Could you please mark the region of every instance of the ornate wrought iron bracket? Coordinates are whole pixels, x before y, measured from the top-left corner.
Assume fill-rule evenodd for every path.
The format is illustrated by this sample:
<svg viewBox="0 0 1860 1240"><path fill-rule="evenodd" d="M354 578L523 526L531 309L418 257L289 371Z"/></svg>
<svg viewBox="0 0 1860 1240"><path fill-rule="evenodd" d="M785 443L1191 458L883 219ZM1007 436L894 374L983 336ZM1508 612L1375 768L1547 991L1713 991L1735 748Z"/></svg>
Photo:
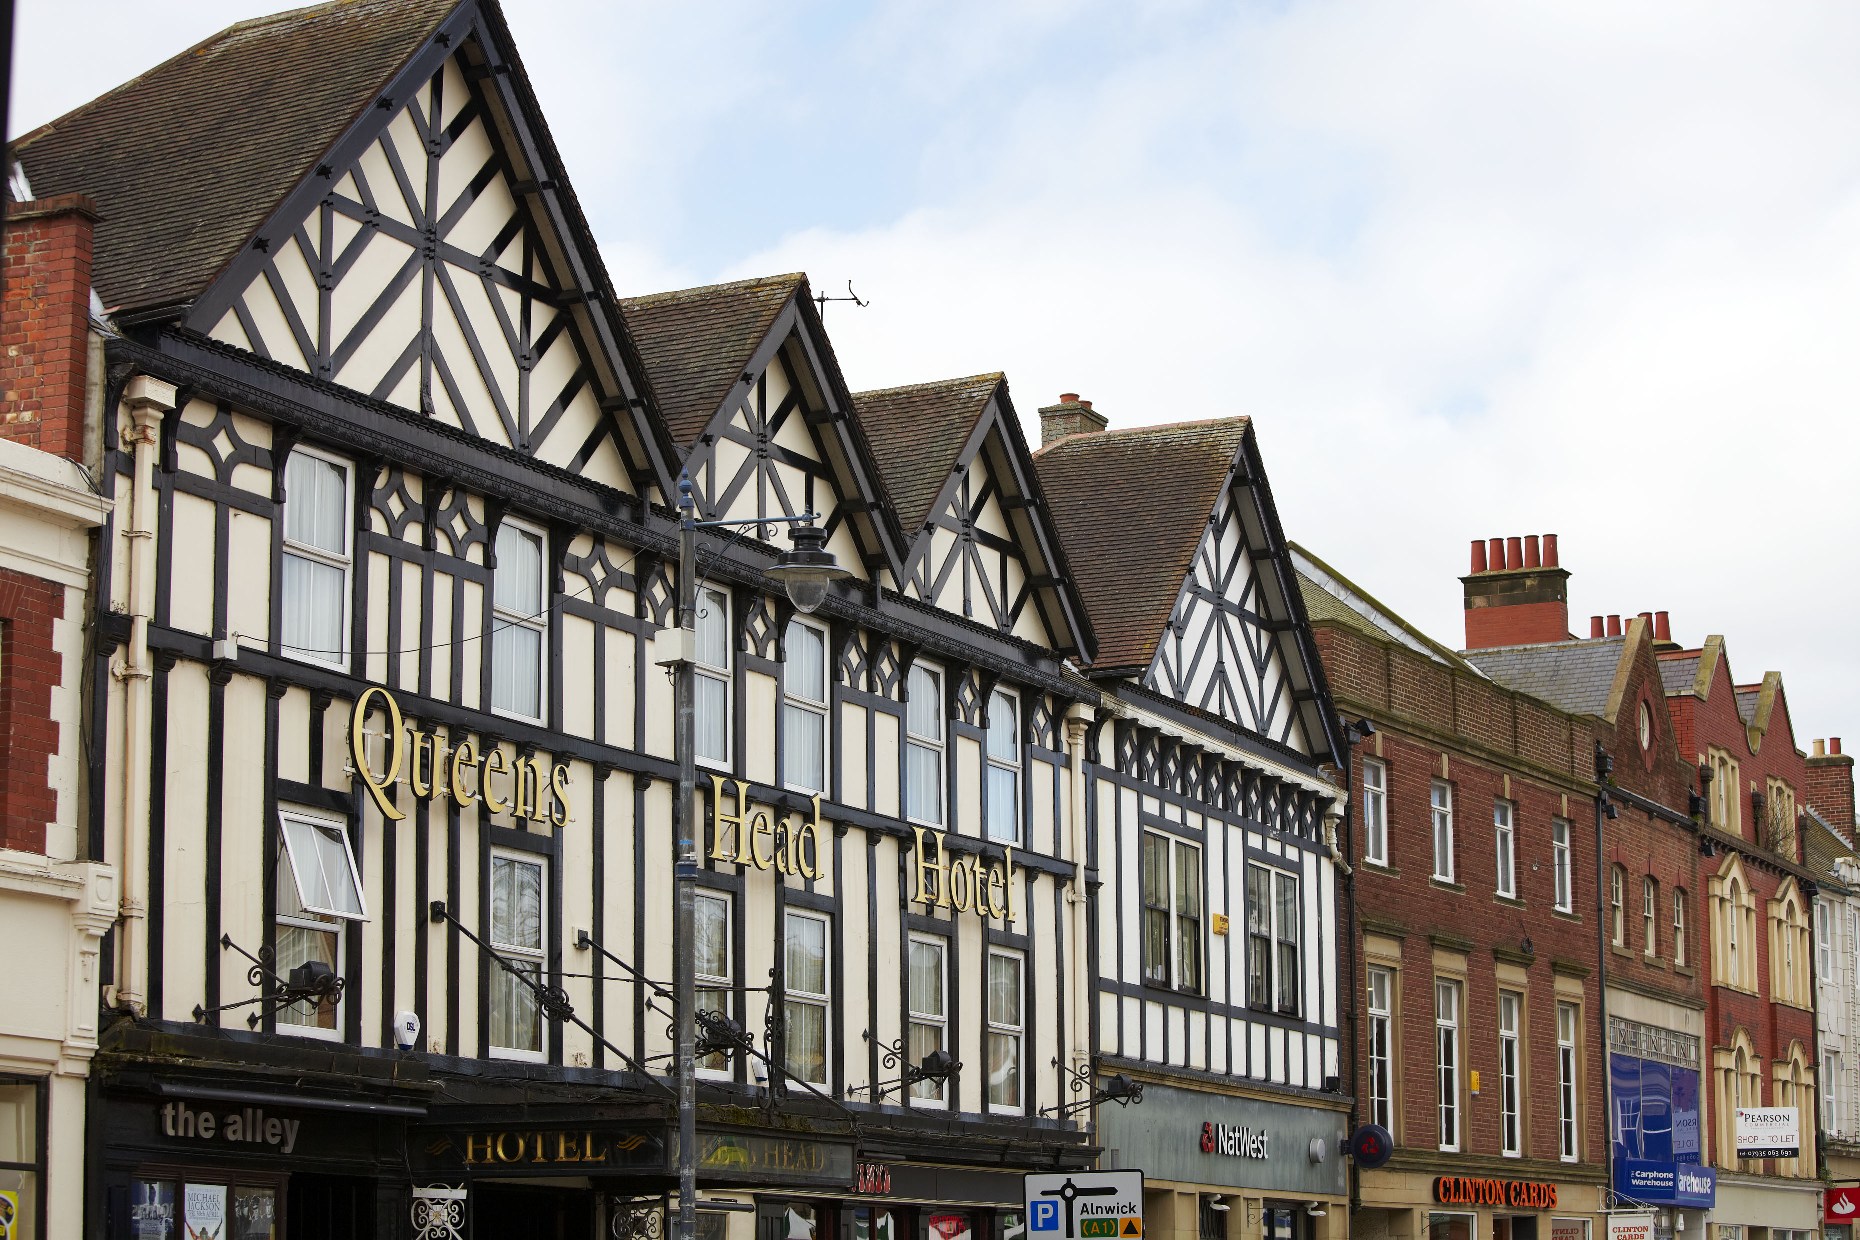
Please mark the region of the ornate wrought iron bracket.
<svg viewBox="0 0 1860 1240"><path fill-rule="evenodd" d="M1066 1078L1069 1093L1086 1095L1074 1101L1040 1109L1042 1115L1053 1114L1063 1117L1092 1106L1113 1101L1122 1107L1140 1103L1143 1099L1143 1084L1122 1073L1105 1078L1102 1085L1093 1088L1095 1073L1091 1067L1074 1070L1055 1057L1051 1062Z"/></svg>
<svg viewBox="0 0 1860 1240"><path fill-rule="evenodd" d="M477 946L489 959L531 994L545 1018L556 1023L567 1022L584 1031L623 1064L668 1094L675 1093L648 1073L639 1062L615 1045L576 1014L566 993L559 987L545 985L501 955L452 914L444 901L432 901L429 906L430 920L436 923L447 923Z"/></svg>
<svg viewBox="0 0 1860 1240"><path fill-rule="evenodd" d="M322 961L307 961L293 967L287 977L281 979L272 968L275 954L270 947L262 947L256 955L238 946L226 933L220 939L221 949L235 951L253 963L247 972L248 983L261 991L257 996L209 1008L197 1004L191 1013L197 1022L204 1023L209 1015L237 1008L262 1005L259 1010L247 1014L248 1028L256 1028L266 1018L295 1003L308 1003L314 1010L327 1001L332 1007L339 1002L346 982Z"/></svg>
<svg viewBox="0 0 1860 1240"><path fill-rule="evenodd" d="M894 1089L901 1090L926 1081L934 1082L940 1087L960 1074L963 1065L941 1049L931 1052L917 1065L908 1064L902 1036L895 1043L880 1042L868 1029L862 1032L863 1040L875 1044L881 1053L881 1065L886 1071L904 1066L901 1076L894 1080L874 1083L867 1087L872 1102L876 1102Z"/></svg>

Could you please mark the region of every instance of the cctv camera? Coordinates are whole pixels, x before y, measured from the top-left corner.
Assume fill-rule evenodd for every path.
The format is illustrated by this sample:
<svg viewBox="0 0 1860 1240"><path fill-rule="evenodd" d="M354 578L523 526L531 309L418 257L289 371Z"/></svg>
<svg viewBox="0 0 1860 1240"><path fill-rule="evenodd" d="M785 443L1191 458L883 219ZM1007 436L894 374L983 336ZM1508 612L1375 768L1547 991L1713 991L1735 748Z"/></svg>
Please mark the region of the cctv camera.
<svg viewBox="0 0 1860 1240"><path fill-rule="evenodd" d="M396 1046L403 1051L409 1051L415 1048L418 1043L422 1026L419 1015L411 1011L401 1011L396 1014L393 1028Z"/></svg>

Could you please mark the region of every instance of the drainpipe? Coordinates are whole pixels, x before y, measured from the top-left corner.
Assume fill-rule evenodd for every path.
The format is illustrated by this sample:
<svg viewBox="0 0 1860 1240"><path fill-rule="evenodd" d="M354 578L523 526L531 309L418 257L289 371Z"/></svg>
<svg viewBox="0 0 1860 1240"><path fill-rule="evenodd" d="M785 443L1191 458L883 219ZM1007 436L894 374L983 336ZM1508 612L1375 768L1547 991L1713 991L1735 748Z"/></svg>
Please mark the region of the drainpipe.
<svg viewBox="0 0 1860 1240"><path fill-rule="evenodd" d="M1348 999L1343 1015L1348 1024L1349 1079L1351 1099L1347 1134L1354 1135L1361 1123L1361 1091L1360 1064L1362 1052L1359 1007L1362 997L1358 977L1355 871L1348 858L1354 851L1351 806L1354 790L1355 749L1361 735L1356 725L1340 728L1344 741L1342 780L1342 800L1337 815L1325 818L1325 843L1331 860L1340 872L1346 978L1341 991ZM1347 1171L1348 1208L1352 1217L1360 1207L1360 1171L1352 1158ZM1341 826L1341 848L1339 842L1339 822Z"/></svg>
<svg viewBox="0 0 1860 1240"><path fill-rule="evenodd" d="M1819 964L1819 940L1815 910L1827 896L1817 881L1801 883L1805 899L1809 901L1809 927L1811 939L1808 961L1811 973L1811 1053L1813 1078L1816 1082L1811 1103L1814 1116L1815 1150L1816 1155L1814 1177L1822 1181L1824 1188L1829 1175L1825 1160L1826 1132L1822 1101L1827 1086L1822 1079L1823 1067L1820 1045L1821 974ZM1829 908L1829 920L1832 927L1836 910ZM1798 824L1798 838L1802 835Z"/></svg>
<svg viewBox="0 0 1860 1240"><path fill-rule="evenodd" d="M1605 1214L1614 1208L1612 1119L1613 1113L1611 1061L1608 1038L1607 959L1612 941L1612 924L1607 920L1606 867L1604 840L1605 823L1612 808L1608 795L1608 782L1612 767L1612 759L1598 742L1595 748L1595 774L1598 786L1594 800L1595 844L1594 880L1597 957L1597 997L1599 1066L1603 1076L1604 1120L1602 1133L1605 1181L1602 1197Z"/></svg>
<svg viewBox="0 0 1860 1240"><path fill-rule="evenodd" d="M122 894L117 1003L138 1015L144 1013L146 969L146 896L148 865L148 793L151 692L148 628L154 607L154 471L163 416L174 411L176 388L146 374L130 380L123 397L131 425L123 431L123 444L134 453L127 526L124 531L127 578L126 600L130 621L130 642L112 671L124 688L122 773Z"/></svg>
<svg viewBox="0 0 1860 1240"><path fill-rule="evenodd" d="M1087 832L1085 754L1085 742L1090 725L1089 719L1070 714L1065 721L1070 783L1068 814L1068 846L1075 869L1067 893L1073 949L1070 1011L1068 1017L1072 1041L1070 1056L1075 1073L1090 1071L1092 1059L1089 1024L1091 965L1088 949L1087 897L1085 880Z"/></svg>

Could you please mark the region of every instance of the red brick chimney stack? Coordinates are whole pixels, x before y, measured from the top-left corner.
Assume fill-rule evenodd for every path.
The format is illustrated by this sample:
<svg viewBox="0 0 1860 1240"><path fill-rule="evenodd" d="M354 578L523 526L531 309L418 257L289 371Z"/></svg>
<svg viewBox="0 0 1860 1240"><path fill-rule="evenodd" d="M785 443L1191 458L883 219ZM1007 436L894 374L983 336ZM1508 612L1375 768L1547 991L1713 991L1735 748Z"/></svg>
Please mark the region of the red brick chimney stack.
<svg viewBox="0 0 1860 1240"><path fill-rule="evenodd" d="M1855 838L1855 803L1854 758L1841 752L1841 737L1828 738L1825 748L1822 740L1815 740L1807 764L1806 800L1852 844Z"/></svg>
<svg viewBox="0 0 1860 1240"><path fill-rule="evenodd" d="M92 201L76 193L7 204L4 232L4 292L0 307L0 435L82 463L89 336L93 225L98 216Z"/></svg>
<svg viewBox="0 0 1860 1240"><path fill-rule="evenodd" d="M1467 649L1482 649L1568 640L1567 579L1570 574L1559 566L1556 535L1493 537L1472 543L1471 573L1463 579Z"/></svg>
<svg viewBox="0 0 1860 1240"><path fill-rule="evenodd" d="M1076 392L1061 393L1057 404L1039 408L1043 446L1049 445L1059 439L1076 434L1101 432L1108 428L1108 419L1093 410L1091 401L1081 399Z"/></svg>

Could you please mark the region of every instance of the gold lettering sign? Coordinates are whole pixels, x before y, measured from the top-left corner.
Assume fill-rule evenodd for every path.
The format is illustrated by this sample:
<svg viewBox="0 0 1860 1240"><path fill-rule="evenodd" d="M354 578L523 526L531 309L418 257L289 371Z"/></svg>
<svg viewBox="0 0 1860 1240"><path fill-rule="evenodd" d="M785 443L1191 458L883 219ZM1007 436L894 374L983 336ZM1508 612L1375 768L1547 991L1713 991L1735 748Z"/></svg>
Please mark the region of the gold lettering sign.
<svg viewBox="0 0 1860 1240"><path fill-rule="evenodd" d="M389 820L402 820L406 813L388 798L386 790L404 779L414 797L433 799L448 797L463 809L482 799L489 810L556 826L564 825L570 818L567 790L570 782L568 766L556 762L547 773L548 797L543 796L544 767L540 758L508 757L497 747L481 755L473 739L465 737L449 748L447 741L406 723L393 694L380 686L371 686L360 695L352 713L349 742L351 764L381 813ZM372 705L377 699L387 718L386 751L379 769L368 759L365 725Z"/></svg>
<svg viewBox="0 0 1860 1240"><path fill-rule="evenodd" d="M747 784L712 774L710 858L815 880L826 878L826 854L822 844L818 794L811 798L810 817L793 826L786 815L773 822L767 809L753 807L749 801ZM725 787L734 784L734 812L725 812Z"/></svg>
<svg viewBox="0 0 1860 1240"><path fill-rule="evenodd" d="M617 1161L616 1155L633 1152L646 1142L639 1134L615 1137L589 1130L494 1130L468 1133L462 1137L464 1160L467 1166L475 1167L524 1164L548 1166L608 1164Z"/></svg>
<svg viewBox="0 0 1860 1240"><path fill-rule="evenodd" d="M1012 921L1018 920L1016 873L1012 847L1006 847L1004 862L984 865L980 857L973 855L949 858L944 845L945 833L913 826L915 838L915 889L911 900L916 903Z"/></svg>

